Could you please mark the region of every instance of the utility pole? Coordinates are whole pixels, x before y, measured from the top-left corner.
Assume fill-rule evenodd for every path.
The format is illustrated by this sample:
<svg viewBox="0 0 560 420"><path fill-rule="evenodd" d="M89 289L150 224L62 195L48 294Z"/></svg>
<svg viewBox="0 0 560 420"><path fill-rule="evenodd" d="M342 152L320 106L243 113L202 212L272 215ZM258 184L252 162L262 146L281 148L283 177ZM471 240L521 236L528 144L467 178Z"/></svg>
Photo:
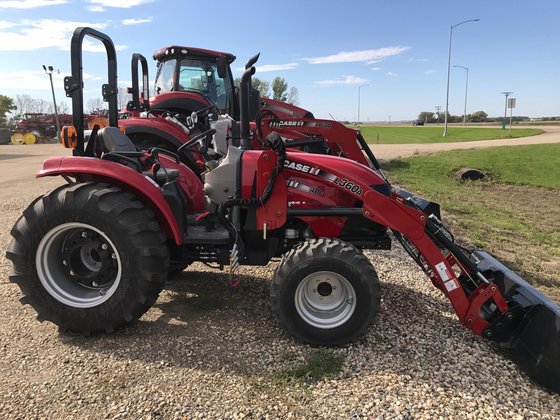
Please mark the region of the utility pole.
<svg viewBox="0 0 560 420"><path fill-rule="evenodd" d="M435 109L437 117L437 121L439 124L439 120L440 112L442 107L440 106L436 106Z"/></svg>
<svg viewBox="0 0 560 420"><path fill-rule="evenodd" d="M443 136L447 136L448 132L448 121L449 89L450 74L451 62L451 55L452 39L453 29L456 27L469 22L478 22L479 20L477 17L476 19L472 19L461 22L450 27L449 39L448 56L447 81L446 94L445 117Z"/></svg>
<svg viewBox="0 0 560 420"><path fill-rule="evenodd" d="M58 113L56 100L55 95L53 82L52 78L52 74L54 70L53 66L48 66L42 65L43 68L45 72L49 77L50 81L53 100L54 109L56 125L57 133L57 142L61 142L60 134L61 134L59 117Z"/></svg>

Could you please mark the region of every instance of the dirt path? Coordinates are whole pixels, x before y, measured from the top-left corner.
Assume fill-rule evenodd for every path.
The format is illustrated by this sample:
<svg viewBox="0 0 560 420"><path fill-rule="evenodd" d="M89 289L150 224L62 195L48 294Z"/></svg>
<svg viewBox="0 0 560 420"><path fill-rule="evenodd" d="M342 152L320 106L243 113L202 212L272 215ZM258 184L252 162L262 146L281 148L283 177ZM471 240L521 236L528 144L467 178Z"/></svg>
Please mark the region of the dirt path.
<svg viewBox="0 0 560 420"><path fill-rule="evenodd" d="M542 129L544 133L536 136L522 137L511 139L502 139L445 143L409 144L379 144L370 146L377 158L386 160L412 156L418 154L426 154L452 150L473 149L501 146L510 146L553 143L560 143L560 126L539 126L541 127L530 127L535 128Z"/></svg>
<svg viewBox="0 0 560 420"><path fill-rule="evenodd" d="M0 145L0 166L2 170L0 178L0 201L16 196L23 190L34 195L38 195L63 182L60 178L38 180L33 176L40 168L43 161L49 157L71 155L71 151L58 144L47 144L28 146L23 146L10 145ZM560 143L560 126L543 126L538 128L545 130L543 134L537 136L523 137L512 139L505 139L447 143L421 144L388 144L372 145L371 147L378 159L391 159L411 156L417 154L424 154L450 150L483 148L497 146L508 146L553 143Z"/></svg>

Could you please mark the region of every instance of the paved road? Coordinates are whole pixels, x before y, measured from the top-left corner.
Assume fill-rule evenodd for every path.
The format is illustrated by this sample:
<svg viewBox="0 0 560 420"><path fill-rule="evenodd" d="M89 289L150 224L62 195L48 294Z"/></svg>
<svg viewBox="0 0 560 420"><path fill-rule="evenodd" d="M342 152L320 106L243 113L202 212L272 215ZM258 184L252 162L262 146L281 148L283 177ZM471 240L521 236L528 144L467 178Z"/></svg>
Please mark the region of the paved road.
<svg viewBox="0 0 560 420"><path fill-rule="evenodd" d="M498 146L509 146L539 144L556 143L560 143L560 126L542 126L538 127L530 127L544 130L544 133L536 136L522 137L511 139L503 139L445 143L415 144L383 144L371 145L371 148L378 159L382 159L386 160L412 156L416 154L425 154L443 151L466 149L474 149Z"/></svg>

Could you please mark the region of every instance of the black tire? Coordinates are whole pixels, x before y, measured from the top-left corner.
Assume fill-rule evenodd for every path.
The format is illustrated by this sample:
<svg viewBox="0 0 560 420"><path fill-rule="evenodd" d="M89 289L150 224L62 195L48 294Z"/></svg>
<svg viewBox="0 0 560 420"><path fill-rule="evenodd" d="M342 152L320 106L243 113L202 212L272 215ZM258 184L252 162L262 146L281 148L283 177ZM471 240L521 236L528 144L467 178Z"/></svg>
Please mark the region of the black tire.
<svg viewBox="0 0 560 420"><path fill-rule="evenodd" d="M144 206L134 195L109 185L93 183L79 183L60 187L34 201L24 212L11 231L13 238L5 255L12 263L11 281L17 283L23 294L20 302L32 305L38 314L38 321L48 320L59 326L60 330L86 335L97 332L110 332L137 319L154 304L165 282L169 263L168 249L165 243L166 238L152 211Z"/></svg>
<svg viewBox="0 0 560 420"><path fill-rule="evenodd" d="M335 239L321 238L304 242L284 255L274 274L270 292L272 310L282 326L292 335L304 342L314 345L340 345L353 341L365 332L376 316L380 303L380 288L377 273L367 258L354 246Z"/></svg>

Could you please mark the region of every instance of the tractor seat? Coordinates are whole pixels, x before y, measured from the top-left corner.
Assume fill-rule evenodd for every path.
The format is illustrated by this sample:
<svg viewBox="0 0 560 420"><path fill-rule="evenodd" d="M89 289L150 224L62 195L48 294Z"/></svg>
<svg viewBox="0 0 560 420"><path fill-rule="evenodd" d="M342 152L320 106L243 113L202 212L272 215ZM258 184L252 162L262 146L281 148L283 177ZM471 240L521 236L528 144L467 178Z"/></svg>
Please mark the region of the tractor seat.
<svg viewBox="0 0 560 420"><path fill-rule="evenodd" d="M104 127L97 132L99 144L103 153L115 153L124 156L133 158L136 157L141 157L145 154L138 150L127 136L116 127Z"/></svg>

